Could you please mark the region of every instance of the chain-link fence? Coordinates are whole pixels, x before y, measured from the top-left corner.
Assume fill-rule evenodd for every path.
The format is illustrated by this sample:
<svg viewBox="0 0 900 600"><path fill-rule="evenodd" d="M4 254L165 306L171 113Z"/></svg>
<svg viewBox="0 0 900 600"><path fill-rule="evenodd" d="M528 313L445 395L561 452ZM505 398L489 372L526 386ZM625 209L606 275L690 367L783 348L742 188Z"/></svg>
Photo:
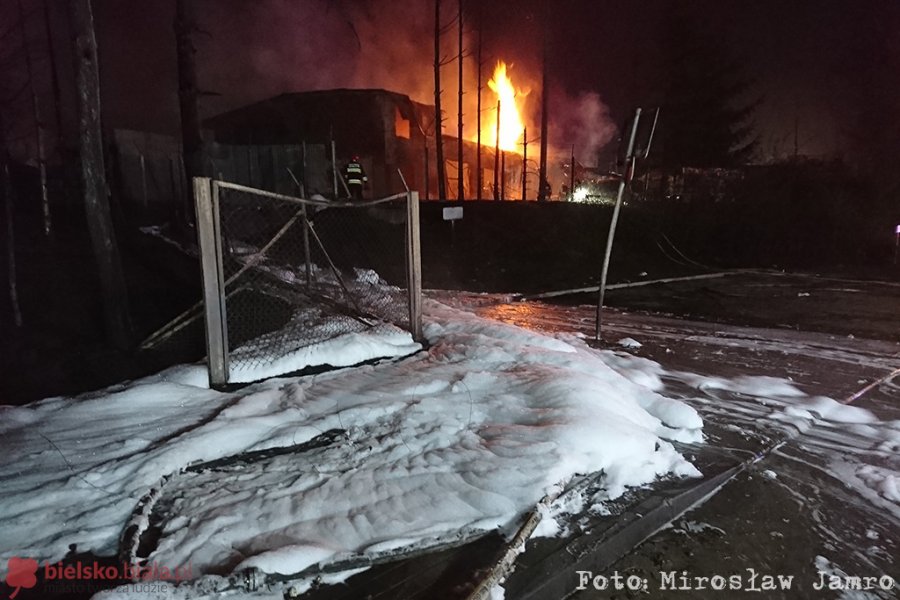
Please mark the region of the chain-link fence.
<svg viewBox="0 0 900 600"><path fill-rule="evenodd" d="M418 198L414 192L370 202L358 203L301 199L229 183L198 178L195 188L204 278L210 375L212 384L251 381L298 369L298 351L345 334L361 332L389 322L420 336L421 324L417 305L422 292L418 276Z"/></svg>

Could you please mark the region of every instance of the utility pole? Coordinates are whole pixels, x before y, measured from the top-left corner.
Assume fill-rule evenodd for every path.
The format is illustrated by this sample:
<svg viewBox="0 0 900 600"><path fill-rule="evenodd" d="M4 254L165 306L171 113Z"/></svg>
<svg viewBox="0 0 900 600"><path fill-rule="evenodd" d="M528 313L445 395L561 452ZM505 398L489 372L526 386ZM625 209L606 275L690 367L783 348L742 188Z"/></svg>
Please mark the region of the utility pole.
<svg viewBox="0 0 900 600"><path fill-rule="evenodd" d="M493 196L495 201L500 200L499 191L499 181L500 159L500 127L501 103L498 99L497 105L496 134L495 146L494 167Z"/></svg>
<svg viewBox="0 0 900 600"><path fill-rule="evenodd" d="M441 32L440 17L440 0L435 0L434 61L435 128L436 153L438 186L438 200L447 200L445 173L445 168L443 152L442 125L441 94L440 71L441 64L440 51L440 36Z"/></svg>
<svg viewBox="0 0 900 600"><path fill-rule="evenodd" d="M458 187L457 200L464 201L463 160L463 0L458 0L458 89L458 151L457 155L458 165L458 178L457 176Z"/></svg>
<svg viewBox="0 0 900 600"><path fill-rule="evenodd" d="M130 342L130 321L128 315L127 290L111 218L104 164L102 134L100 116L100 93L97 48L90 0L70 0L71 20L75 33L76 81L79 110L79 132L81 165L87 223L98 267L106 329L110 341L119 348L127 348Z"/></svg>

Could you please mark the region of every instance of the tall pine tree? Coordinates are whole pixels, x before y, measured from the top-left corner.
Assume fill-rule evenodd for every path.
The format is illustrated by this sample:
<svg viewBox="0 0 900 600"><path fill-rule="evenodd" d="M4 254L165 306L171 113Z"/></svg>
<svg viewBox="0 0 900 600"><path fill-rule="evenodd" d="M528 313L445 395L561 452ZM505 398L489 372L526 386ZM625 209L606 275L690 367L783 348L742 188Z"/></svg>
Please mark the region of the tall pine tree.
<svg viewBox="0 0 900 600"><path fill-rule="evenodd" d="M669 19L664 44L664 75L661 81L664 85L660 133L663 141L662 158L666 165L672 167L728 167L746 163L752 156L757 145L753 117L758 101L749 100L752 83L739 64L716 39L696 28L688 15L676 9L676 13Z"/></svg>

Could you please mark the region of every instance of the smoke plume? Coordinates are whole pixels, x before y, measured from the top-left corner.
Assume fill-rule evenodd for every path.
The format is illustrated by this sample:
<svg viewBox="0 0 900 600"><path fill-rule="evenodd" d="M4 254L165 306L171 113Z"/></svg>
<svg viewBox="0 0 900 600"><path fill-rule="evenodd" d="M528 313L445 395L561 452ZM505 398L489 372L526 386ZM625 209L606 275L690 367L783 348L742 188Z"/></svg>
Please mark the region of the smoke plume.
<svg viewBox="0 0 900 600"><path fill-rule="evenodd" d="M617 128L610 117L608 108L602 101L599 94L595 92L582 92L575 96L571 96L563 92L551 93L550 100L552 120L550 142L553 148L567 156L573 145L576 158L581 164L597 165L599 151L617 136Z"/></svg>

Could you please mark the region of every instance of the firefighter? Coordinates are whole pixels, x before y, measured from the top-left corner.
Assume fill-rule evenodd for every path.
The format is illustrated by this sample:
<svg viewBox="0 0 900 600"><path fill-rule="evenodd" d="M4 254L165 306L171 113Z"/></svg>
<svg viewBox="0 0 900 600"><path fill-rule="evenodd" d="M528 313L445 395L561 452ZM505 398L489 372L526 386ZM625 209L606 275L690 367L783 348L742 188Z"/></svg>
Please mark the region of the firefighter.
<svg viewBox="0 0 900 600"><path fill-rule="evenodd" d="M552 192L552 188L548 180L544 179L542 183L540 192L541 199L546 201L551 199Z"/></svg>
<svg viewBox="0 0 900 600"><path fill-rule="evenodd" d="M354 155L351 160L344 168L344 176L352 199L357 201L362 200L363 185L367 182L367 177L359 159L359 155Z"/></svg>

